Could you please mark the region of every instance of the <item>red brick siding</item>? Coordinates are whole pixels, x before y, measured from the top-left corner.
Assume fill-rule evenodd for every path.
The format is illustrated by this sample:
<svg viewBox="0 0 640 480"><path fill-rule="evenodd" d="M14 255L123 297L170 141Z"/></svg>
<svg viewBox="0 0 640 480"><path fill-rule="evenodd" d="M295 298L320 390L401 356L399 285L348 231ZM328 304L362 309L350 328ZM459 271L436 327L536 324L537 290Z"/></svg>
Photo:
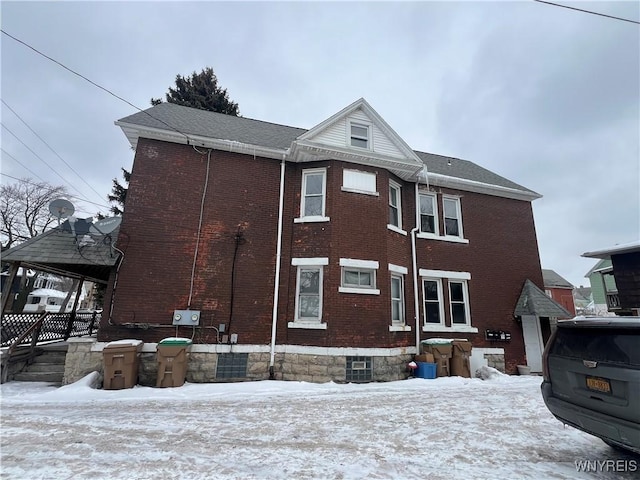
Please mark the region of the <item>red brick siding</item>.
<svg viewBox="0 0 640 480"><path fill-rule="evenodd" d="M402 182L385 170L335 161L326 161L307 164L287 164L277 334L277 343L324 346L387 347L414 345L415 331L410 229L415 225L415 184ZM211 167L191 308L203 311L201 325L229 324L232 262L238 228L245 242L239 246L236 262L233 315L228 333L238 333L239 343L269 344L271 334L280 170L280 161L215 150L211 157ZM135 160L119 242L125 253L115 294L112 320L114 324L129 323L171 324L172 310L187 308L191 270L207 158L187 146L141 139ZM508 372L525 359L521 328L512 313L526 278L541 286L542 280L531 203L467 192L436 188L442 227L442 193L460 195L465 239L469 245L417 238L418 268L470 272L469 290L472 325L480 330L478 334L450 334L457 338L469 338L476 347L505 347ZM288 329L287 323L294 320L297 267L291 266L291 258L327 257L330 264L324 267L323 298L323 320L329 327L325 330ZM321 167L327 168L326 213L331 222L294 223L293 219L299 216L302 170ZM380 296L338 293L341 278L340 257L378 261L377 280ZM405 281L405 310L412 332L389 332L391 310L389 262L409 269ZM341 191L343 167L376 173L378 196ZM390 177L402 185L403 235L388 229L388 187ZM101 340L135 336L150 341L176 333L171 329L134 330L105 324L100 332ZM512 339L510 343L490 344L484 340L484 329L511 331ZM212 329L199 329L194 340L206 343L213 341ZM448 335L420 332L421 338ZM191 328L183 328L178 334L191 336Z"/></svg>

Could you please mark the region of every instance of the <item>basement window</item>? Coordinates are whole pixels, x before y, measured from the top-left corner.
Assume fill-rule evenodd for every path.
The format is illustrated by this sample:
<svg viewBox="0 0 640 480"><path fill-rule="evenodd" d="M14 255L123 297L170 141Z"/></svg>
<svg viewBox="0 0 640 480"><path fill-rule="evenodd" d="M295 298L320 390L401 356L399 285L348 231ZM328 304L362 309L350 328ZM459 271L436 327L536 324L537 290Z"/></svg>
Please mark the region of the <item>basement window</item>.
<svg viewBox="0 0 640 480"><path fill-rule="evenodd" d="M218 355L216 375L216 379L233 379L246 378L248 359L248 353L223 353Z"/></svg>
<svg viewBox="0 0 640 480"><path fill-rule="evenodd" d="M346 381L349 382L360 383L372 381L372 369L373 361L371 356L346 356Z"/></svg>

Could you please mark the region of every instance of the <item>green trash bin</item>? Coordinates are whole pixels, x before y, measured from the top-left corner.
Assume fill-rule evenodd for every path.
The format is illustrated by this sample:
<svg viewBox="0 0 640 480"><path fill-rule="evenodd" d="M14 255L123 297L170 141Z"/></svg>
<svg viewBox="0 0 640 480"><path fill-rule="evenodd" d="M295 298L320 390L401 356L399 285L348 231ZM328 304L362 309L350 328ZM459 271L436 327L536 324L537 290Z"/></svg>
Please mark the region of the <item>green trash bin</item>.
<svg viewBox="0 0 640 480"><path fill-rule="evenodd" d="M158 370L156 387L178 387L184 385L185 380L189 354L192 344L192 340L186 338L174 337L169 337L160 341L157 346L157 352Z"/></svg>

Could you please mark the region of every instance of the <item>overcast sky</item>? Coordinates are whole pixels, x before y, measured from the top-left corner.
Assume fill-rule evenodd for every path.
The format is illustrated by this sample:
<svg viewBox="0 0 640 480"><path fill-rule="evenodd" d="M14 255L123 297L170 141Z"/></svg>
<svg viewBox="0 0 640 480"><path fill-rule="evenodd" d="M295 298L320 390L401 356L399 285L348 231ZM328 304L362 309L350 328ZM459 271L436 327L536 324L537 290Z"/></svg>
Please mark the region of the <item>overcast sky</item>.
<svg viewBox="0 0 640 480"><path fill-rule="evenodd" d="M470 160L544 196L533 203L542 267L554 270L575 285L589 285L584 275L596 261L579 257L582 253L636 240L640 237L640 25L529 1L507 2L222 3L218 2L1 2L1 29L144 110L152 97L163 97L178 75L188 75L210 65L244 117L309 129L362 96L413 149ZM108 211L106 197L121 167L132 168L133 152L115 121L137 110L3 34L1 38L2 184L26 177L68 187L80 218ZM572 2L567 5L640 21L640 2ZM54 153L30 129L52 146Z"/></svg>

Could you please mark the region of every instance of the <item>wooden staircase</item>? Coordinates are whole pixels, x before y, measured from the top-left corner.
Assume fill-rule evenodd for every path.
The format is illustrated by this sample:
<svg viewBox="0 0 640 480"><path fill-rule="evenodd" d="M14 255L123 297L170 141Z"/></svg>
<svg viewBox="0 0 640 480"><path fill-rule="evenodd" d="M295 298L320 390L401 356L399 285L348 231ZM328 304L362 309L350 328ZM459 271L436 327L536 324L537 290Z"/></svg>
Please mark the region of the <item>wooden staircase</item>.
<svg viewBox="0 0 640 480"><path fill-rule="evenodd" d="M37 347L42 353L36 356L31 364L24 368L21 372L14 375L13 381L36 382L47 382L62 386L65 366L65 361L68 345L64 342Z"/></svg>

